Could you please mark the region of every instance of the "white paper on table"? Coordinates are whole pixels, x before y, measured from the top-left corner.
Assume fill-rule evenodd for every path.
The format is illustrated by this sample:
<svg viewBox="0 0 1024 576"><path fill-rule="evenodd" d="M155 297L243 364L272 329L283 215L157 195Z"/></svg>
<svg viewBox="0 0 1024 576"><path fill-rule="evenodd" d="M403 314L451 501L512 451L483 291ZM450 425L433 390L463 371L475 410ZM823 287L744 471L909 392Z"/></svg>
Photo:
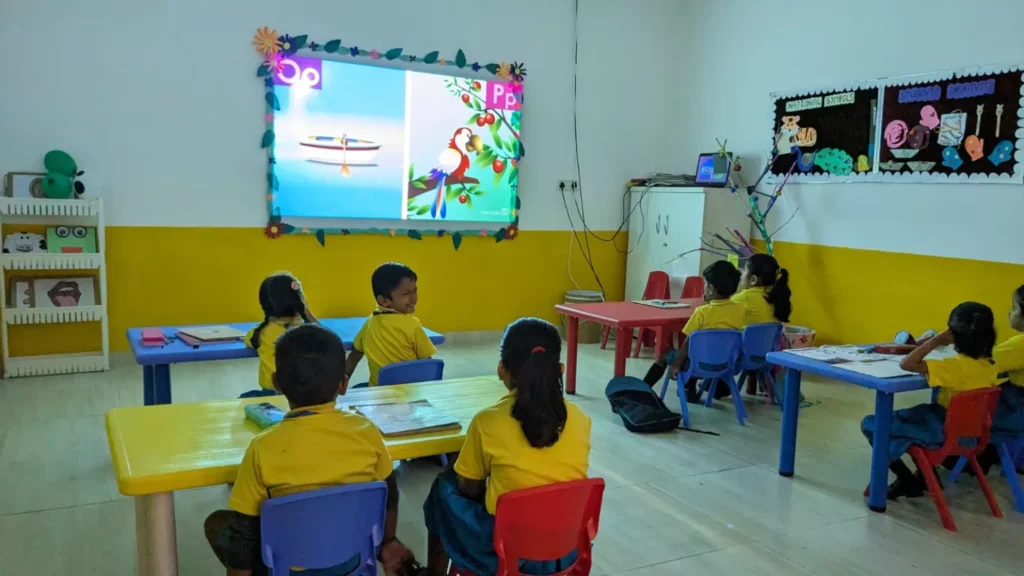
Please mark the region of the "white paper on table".
<svg viewBox="0 0 1024 576"><path fill-rule="evenodd" d="M900 368L898 359L890 357L889 359L877 361L859 362L848 362L834 365L838 368L880 378L892 378L906 376L914 376L916 373L906 371Z"/></svg>
<svg viewBox="0 0 1024 576"><path fill-rule="evenodd" d="M798 355L807 358L835 364L849 362L857 362L879 360L884 360L890 358L891 356L869 353L864 352L862 347L854 346L822 346L814 348L794 349L786 350L786 352Z"/></svg>

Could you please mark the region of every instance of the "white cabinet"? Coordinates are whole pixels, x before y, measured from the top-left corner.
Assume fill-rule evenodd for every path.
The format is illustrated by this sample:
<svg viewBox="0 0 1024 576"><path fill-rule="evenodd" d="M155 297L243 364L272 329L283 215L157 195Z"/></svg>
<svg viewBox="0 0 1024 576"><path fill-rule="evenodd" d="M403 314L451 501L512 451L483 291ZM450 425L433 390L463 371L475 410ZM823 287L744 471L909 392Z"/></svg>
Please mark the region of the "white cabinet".
<svg viewBox="0 0 1024 576"><path fill-rule="evenodd" d="M709 238L713 231L726 236L726 228L737 229L746 235L750 229L745 197L740 197L726 188L633 188L630 195L629 242L625 294L627 300L641 300L650 271L663 270L670 275L671 297L679 297L686 277L699 275L702 270L720 257L703 251L691 252L701 247L701 237ZM684 257L676 259L680 254L690 252Z"/></svg>

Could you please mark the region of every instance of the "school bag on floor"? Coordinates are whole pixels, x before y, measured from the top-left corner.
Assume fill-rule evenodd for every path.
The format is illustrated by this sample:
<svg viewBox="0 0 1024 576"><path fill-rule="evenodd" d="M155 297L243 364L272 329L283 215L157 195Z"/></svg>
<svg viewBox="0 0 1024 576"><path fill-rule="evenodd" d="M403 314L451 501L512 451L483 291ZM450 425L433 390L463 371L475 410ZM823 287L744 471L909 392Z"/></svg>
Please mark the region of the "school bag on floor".
<svg viewBox="0 0 1024 576"><path fill-rule="evenodd" d="M670 411L650 386L638 378L622 376L613 378L606 387L606 395L614 412L621 417L627 430L639 433L663 432L678 429L682 415Z"/></svg>

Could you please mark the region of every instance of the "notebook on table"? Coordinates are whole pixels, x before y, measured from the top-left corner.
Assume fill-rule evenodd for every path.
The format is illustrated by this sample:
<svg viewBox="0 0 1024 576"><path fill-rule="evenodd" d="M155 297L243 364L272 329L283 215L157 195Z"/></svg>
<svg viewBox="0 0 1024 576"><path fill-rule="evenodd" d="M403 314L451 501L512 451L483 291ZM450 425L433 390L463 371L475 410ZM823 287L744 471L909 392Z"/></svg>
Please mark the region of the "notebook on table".
<svg viewBox="0 0 1024 576"><path fill-rule="evenodd" d="M400 436L433 431L461 429L461 423L456 419L449 416L425 400L413 402L355 406L354 410L371 420L378 428L384 436Z"/></svg>
<svg viewBox="0 0 1024 576"><path fill-rule="evenodd" d="M245 337L245 332L228 326L221 325L217 326L211 326L180 328L178 330L179 335L184 335L193 338L202 342L222 342L236 340L240 340Z"/></svg>
<svg viewBox="0 0 1024 576"><path fill-rule="evenodd" d="M636 300L632 302L634 303L658 308L669 309L689 308L689 304L681 302L670 300L650 299L652 300Z"/></svg>

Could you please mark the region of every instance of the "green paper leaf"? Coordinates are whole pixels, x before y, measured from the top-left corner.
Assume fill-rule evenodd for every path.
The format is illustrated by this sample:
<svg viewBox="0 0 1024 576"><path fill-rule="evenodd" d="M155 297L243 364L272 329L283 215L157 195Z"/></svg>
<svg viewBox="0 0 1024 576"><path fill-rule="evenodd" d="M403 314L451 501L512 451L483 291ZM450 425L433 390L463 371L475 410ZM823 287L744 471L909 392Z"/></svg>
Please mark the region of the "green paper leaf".
<svg viewBox="0 0 1024 576"><path fill-rule="evenodd" d="M521 140L518 142L519 146L519 152L518 156L521 158L525 158L526 154L525 151L525 147Z"/></svg>
<svg viewBox="0 0 1024 576"><path fill-rule="evenodd" d="M277 97L273 91L268 91L265 96L266 104L272 109L276 111L280 111L281 109L279 101Z"/></svg>
<svg viewBox="0 0 1024 576"><path fill-rule="evenodd" d="M282 229L284 233L293 233L296 229L296 227L292 225L288 224L282 224Z"/></svg>
<svg viewBox="0 0 1024 576"><path fill-rule="evenodd" d="M495 234L495 243L499 243L505 239L506 235L506 229L504 228L500 228Z"/></svg>
<svg viewBox="0 0 1024 576"><path fill-rule="evenodd" d="M325 247L325 233L323 229L318 229L315 233L316 238L322 247Z"/></svg>
<svg viewBox="0 0 1024 576"><path fill-rule="evenodd" d="M462 236L460 232L456 232L451 235L454 249L458 251L461 245L462 241Z"/></svg>
<svg viewBox="0 0 1024 576"><path fill-rule="evenodd" d="M422 236L420 232L419 231L410 229L409 231L408 229L407 235L411 238L415 240L422 240Z"/></svg>
<svg viewBox="0 0 1024 576"><path fill-rule="evenodd" d="M292 38L292 49L295 50L301 49L305 47L307 42L308 35L300 35Z"/></svg>
<svg viewBox="0 0 1024 576"><path fill-rule="evenodd" d="M411 186L418 189L426 190L426 186L422 182L414 180L410 182Z"/></svg>
<svg viewBox="0 0 1024 576"><path fill-rule="evenodd" d="M521 201L517 194L515 200L515 208L517 211L521 209Z"/></svg>
<svg viewBox="0 0 1024 576"><path fill-rule="evenodd" d="M257 78L270 76L270 70L268 66L264 63L259 66L257 72Z"/></svg>
<svg viewBox="0 0 1024 576"><path fill-rule="evenodd" d="M492 63L485 66L485 69L492 74L497 74L500 65Z"/></svg>
<svg viewBox="0 0 1024 576"><path fill-rule="evenodd" d="M390 61L390 60L394 60L398 58L402 55L403 49L401 48L395 48L388 50L385 54L385 58Z"/></svg>
<svg viewBox="0 0 1024 576"><path fill-rule="evenodd" d="M439 51L434 51L425 55L422 59L423 62L427 64L434 64L437 62L439 55Z"/></svg>
<svg viewBox="0 0 1024 576"><path fill-rule="evenodd" d="M467 65L467 60L465 55L462 49L459 49L456 56L455 63L458 68L463 68Z"/></svg>
<svg viewBox="0 0 1024 576"><path fill-rule="evenodd" d="M415 214L418 215L423 215L429 212L430 207L428 206L430 205L424 205L415 210Z"/></svg>
<svg viewBox="0 0 1024 576"><path fill-rule="evenodd" d="M267 175L268 188L275 191L279 190L279 180L273 172L268 172Z"/></svg>
<svg viewBox="0 0 1024 576"><path fill-rule="evenodd" d="M341 45L341 39L336 39L327 42L323 48L325 52L330 53L334 53L338 51Z"/></svg>
<svg viewBox="0 0 1024 576"><path fill-rule="evenodd" d="M514 218L513 223L513 225L518 226L519 224L519 217L518 215Z"/></svg>
<svg viewBox="0 0 1024 576"><path fill-rule="evenodd" d="M274 143L275 135L273 130L268 129L264 133L262 137L261 144L261 148L267 148L269 147Z"/></svg>

